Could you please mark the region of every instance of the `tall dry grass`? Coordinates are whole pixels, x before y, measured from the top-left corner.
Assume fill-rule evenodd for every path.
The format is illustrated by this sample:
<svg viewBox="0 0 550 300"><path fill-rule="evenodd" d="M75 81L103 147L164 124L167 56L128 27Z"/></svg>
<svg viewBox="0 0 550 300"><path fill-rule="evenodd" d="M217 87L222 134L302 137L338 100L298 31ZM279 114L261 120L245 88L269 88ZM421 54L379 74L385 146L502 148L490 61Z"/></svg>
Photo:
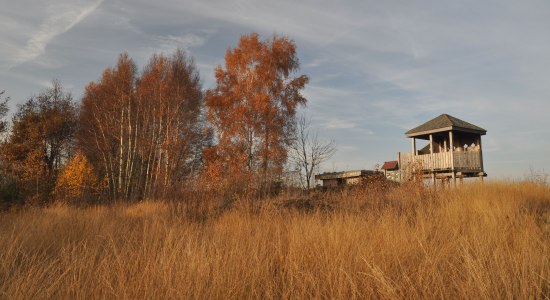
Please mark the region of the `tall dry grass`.
<svg viewBox="0 0 550 300"><path fill-rule="evenodd" d="M395 187L388 190L372 187L295 197L283 196L269 201L251 202L242 199L207 206L148 201L140 203L78 208L60 205L46 208L32 208L0 214L0 298L169 298L235 299L250 298L506 298L550 298L550 188L539 184L503 182L465 185L456 191L432 191L416 187Z"/></svg>

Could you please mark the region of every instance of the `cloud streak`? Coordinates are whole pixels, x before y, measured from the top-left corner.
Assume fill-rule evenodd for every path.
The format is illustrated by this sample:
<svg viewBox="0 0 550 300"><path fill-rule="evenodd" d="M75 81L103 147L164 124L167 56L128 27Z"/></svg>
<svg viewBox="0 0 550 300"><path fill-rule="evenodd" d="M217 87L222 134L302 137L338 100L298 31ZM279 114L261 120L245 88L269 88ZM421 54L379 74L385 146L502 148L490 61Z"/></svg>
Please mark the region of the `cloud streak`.
<svg viewBox="0 0 550 300"><path fill-rule="evenodd" d="M102 4L104 0L98 0L86 6L73 8L65 11L55 11L55 13L49 16L40 26L38 31L31 35L25 46L16 56L13 63L10 67L10 69L19 65L33 60L43 54L50 41L56 37L68 31L79 23L92 13Z"/></svg>
<svg viewBox="0 0 550 300"><path fill-rule="evenodd" d="M4 43L0 50L0 81L15 100L43 88L34 83L59 78L67 86L74 86L74 96L78 98L87 82L98 77L103 69L114 64L118 53L126 51L143 67L152 53L169 53L178 47L185 48L195 59L206 89L215 86L214 67L223 63L225 49L236 46L240 35L256 32L267 38L274 33L288 36L296 42L301 63L300 74L307 74L311 80L304 93L308 101L307 114L311 116L313 126L320 128L320 138L335 139L339 144L353 146L353 151L343 146L327 165L355 168L371 167L373 163L393 159L396 152L411 148L403 132L442 113L447 113L486 128L489 132L483 141L487 156L484 160L489 174L517 176L517 170L535 164L550 170L549 162L541 159L550 148L550 140L542 138L545 133L525 134L534 128L549 128L550 94L548 71L550 67L550 2L542 0L478 2L474 0L457 1L423 0L412 3L397 1L350 1L306 0L302 1L210 0L115 0L111 1L81 0L56 0L49 10L30 0L6 2L0 13L0 38ZM501 165L501 161L515 161L507 166ZM6 73L8 65L19 67Z"/></svg>

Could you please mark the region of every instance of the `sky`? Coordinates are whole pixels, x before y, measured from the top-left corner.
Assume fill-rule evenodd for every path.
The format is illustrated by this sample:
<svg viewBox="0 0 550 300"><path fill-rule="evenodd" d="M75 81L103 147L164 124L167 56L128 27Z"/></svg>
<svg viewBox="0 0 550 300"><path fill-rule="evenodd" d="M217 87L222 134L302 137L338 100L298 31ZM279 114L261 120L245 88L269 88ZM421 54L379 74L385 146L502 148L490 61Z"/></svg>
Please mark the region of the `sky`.
<svg viewBox="0 0 550 300"><path fill-rule="evenodd" d="M334 139L337 145L337 153L321 167L323 171L370 169L383 162L396 159L397 152L411 151L410 141L403 133L445 112L486 129L488 134L483 137L484 165L489 178L520 179L532 172L550 173L550 0L451 1L306 1L120 0L0 0L0 87L11 99L12 113L17 105L50 86L53 79L58 79L77 101L81 99L84 88L89 82L98 80L104 69L114 66L120 53L127 52L142 68L153 53L171 54L178 47L186 50L194 59L199 70L204 90L215 86L214 67L224 64L225 50L236 46L241 35L257 31L264 39L276 35L285 36L295 41L301 66L299 73L310 76L310 82L303 92L309 103L300 112L309 116L321 139Z"/></svg>

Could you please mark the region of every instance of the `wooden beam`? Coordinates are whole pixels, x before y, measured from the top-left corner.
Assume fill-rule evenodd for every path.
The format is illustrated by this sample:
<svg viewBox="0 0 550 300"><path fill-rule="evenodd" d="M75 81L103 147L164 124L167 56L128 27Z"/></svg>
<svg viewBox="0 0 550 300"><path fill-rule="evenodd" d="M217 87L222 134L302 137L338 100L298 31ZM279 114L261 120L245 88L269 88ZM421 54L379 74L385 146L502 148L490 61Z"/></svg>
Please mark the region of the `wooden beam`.
<svg viewBox="0 0 550 300"><path fill-rule="evenodd" d="M460 127L452 126L448 126L450 127L447 127L431 130L424 131L415 133L405 134L408 138L424 136L428 136L431 133L435 133L446 132L452 130L456 132L469 133L482 135L486 135L486 131L482 131L478 130L468 129Z"/></svg>
<svg viewBox="0 0 550 300"><path fill-rule="evenodd" d="M456 176L453 170L452 174L453 186L453 188L456 188L457 187Z"/></svg>
<svg viewBox="0 0 550 300"><path fill-rule="evenodd" d="M398 168L399 182L402 182L403 178L402 177L403 168L401 160L401 155L399 151L398 153Z"/></svg>
<svg viewBox="0 0 550 300"><path fill-rule="evenodd" d="M450 132L449 130L449 134L451 157L451 170L453 182L453 187L456 188L456 178L454 162L454 145L453 134L452 129Z"/></svg>
<svg viewBox="0 0 550 300"><path fill-rule="evenodd" d="M433 135L431 134L429 135L430 149L430 154L433 154Z"/></svg>
<svg viewBox="0 0 550 300"><path fill-rule="evenodd" d="M412 155L415 156L416 154L416 138L413 137L412 140Z"/></svg>
<svg viewBox="0 0 550 300"><path fill-rule="evenodd" d="M480 163L482 173L484 171L483 162L483 156L481 140L481 136L480 134L478 141L480 157Z"/></svg>

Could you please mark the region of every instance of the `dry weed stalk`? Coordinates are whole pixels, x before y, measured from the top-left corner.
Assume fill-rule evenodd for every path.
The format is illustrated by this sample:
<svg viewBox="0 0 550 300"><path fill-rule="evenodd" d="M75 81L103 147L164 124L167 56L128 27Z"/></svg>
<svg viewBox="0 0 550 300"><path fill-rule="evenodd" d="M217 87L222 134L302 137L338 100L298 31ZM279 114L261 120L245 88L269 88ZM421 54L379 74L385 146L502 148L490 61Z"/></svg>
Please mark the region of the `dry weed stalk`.
<svg viewBox="0 0 550 300"><path fill-rule="evenodd" d="M444 190L437 193L415 185L387 186L382 182L371 182L356 188L297 196L292 199L281 197L265 201L236 199L228 206L221 200L202 198L203 203L153 201L82 208L60 205L44 208L30 208L0 214L0 291L2 298L216 298L231 299L254 298L336 298L345 299L368 298L550 298L550 189L544 185L529 183L493 183L465 185L457 190Z"/></svg>

